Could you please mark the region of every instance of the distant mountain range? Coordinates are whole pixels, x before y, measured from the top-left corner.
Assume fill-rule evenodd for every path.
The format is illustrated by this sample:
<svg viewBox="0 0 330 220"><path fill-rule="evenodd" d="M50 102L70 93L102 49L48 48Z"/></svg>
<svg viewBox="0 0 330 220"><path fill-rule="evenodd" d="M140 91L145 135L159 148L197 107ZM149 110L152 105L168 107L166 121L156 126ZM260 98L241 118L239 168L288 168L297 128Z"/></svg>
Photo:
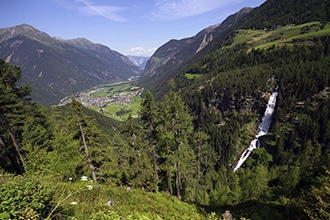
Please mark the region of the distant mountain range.
<svg viewBox="0 0 330 220"><path fill-rule="evenodd" d="M127 57L137 66L142 70L144 70L145 66L146 66L147 62L148 61L150 57L137 56L129 55Z"/></svg>
<svg viewBox="0 0 330 220"><path fill-rule="evenodd" d="M139 76L141 73L141 69L125 56L101 44L95 44L84 38L80 38L69 40L65 40L55 37L51 37L47 34L27 24L0 29L0 58L12 64L20 66L22 70L22 81L30 84L32 88L32 99L38 102L48 105L57 104L60 99L74 93L99 84L124 81L133 76Z"/></svg>
<svg viewBox="0 0 330 220"><path fill-rule="evenodd" d="M79 91L101 84L128 80L129 78L141 75L143 71L144 79L140 82L143 84L148 84L151 76L153 78L152 82L156 85L163 79L159 76L170 77L165 74L189 60L197 54L202 54L201 51L214 40L217 36L230 27L252 10L252 8L243 8L242 10L230 16L224 22L209 27L199 32L196 36L180 40L171 40L159 48L152 57L125 56L103 45L93 43L84 38L65 40L59 37L52 37L45 33L29 25L25 24L7 28L0 28L0 58L12 64L20 66L22 70L22 83L28 82L32 88L32 100L48 105L56 104L63 98Z"/></svg>
<svg viewBox="0 0 330 220"><path fill-rule="evenodd" d="M22 71L22 82L28 82L32 88L32 99L47 105L57 104L59 100L76 92L101 84L128 80L129 78L142 75L139 82L152 92L156 98L162 96L166 90L166 81L171 78L176 78L190 66L207 54L226 44L231 44L225 40L230 39L236 29L251 29L270 28L278 23L283 25L293 23L297 24L312 20L327 20L327 16L330 12L327 2L319 0L302 2L296 4L294 0L282 1L269 0L256 8L244 8L228 17L221 23L213 25L202 30L194 36L178 40L172 39L157 49L155 53L150 57L125 56L101 44L95 44L84 38L80 38L69 40L53 37L26 24L0 29L0 58L6 61L21 67ZM312 10L303 10L308 8Z"/></svg>

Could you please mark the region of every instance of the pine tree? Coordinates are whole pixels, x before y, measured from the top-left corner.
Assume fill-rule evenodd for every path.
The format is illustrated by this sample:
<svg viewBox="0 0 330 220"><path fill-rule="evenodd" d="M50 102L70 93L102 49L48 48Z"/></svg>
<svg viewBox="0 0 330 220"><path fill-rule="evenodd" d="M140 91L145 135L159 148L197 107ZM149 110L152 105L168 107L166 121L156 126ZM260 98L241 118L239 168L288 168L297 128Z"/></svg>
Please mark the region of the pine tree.
<svg viewBox="0 0 330 220"><path fill-rule="evenodd" d="M158 186L159 180L158 173L159 169L157 163L158 157L159 157L157 153L157 140L155 126L156 108L156 104L154 100L153 96L149 90L146 93L145 97L141 102L141 108L139 112L143 126L144 131L143 136L146 145L151 148L151 152L150 153L152 158L153 170L153 175L154 175L153 179L154 183L153 182L153 187L155 191L158 191Z"/></svg>
<svg viewBox="0 0 330 220"><path fill-rule="evenodd" d="M21 138L22 130L23 123L25 115L25 111L24 104L30 101L26 98L30 95L30 88L27 84L18 88L16 84L21 77L21 71L19 67L11 65L7 63L0 59L0 144L5 148L2 148L3 153L9 160L10 165L8 164L2 164L5 166L9 166L14 167L14 171L20 173L27 171L24 160L20 142Z"/></svg>
<svg viewBox="0 0 330 220"><path fill-rule="evenodd" d="M126 184L133 187L139 187L148 190L154 189L153 178L152 160L149 154L148 150L148 146L143 140L143 133L140 127L135 124L131 115L131 113L127 119L125 132L127 135L127 143L122 146L125 149L122 149L124 154L123 155L126 160L126 172L124 173Z"/></svg>
<svg viewBox="0 0 330 220"><path fill-rule="evenodd" d="M74 113L73 118L77 127L73 126L74 132L76 128L76 138L79 139L81 146L82 153L85 155L85 159L88 165L94 182L98 182L96 173L98 172L102 162L100 156L97 154L101 154L102 146L102 135L96 127L88 117L83 113L82 108L82 104L76 100L74 98L71 103L71 107Z"/></svg>
<svg viewBox="0 0 330 220"><path fill-rule="evenodd" d="M192 141L196 157L196 173L195 198L195 202L200 203L201 201L199 200L200 188L202 188L202 200L204 204L207 204L206 198L207 192L208 183L207 178L209 172L214 169L215 162L216 156L213 149L208 143L209 137L206 133L199 131L195 133L194 133Z"/></svg>
<svg viewBox="0 0 330 220"><path fill-rule="evenodd" d="M167 187L172 194L172 177L175 177L175 182L176 196L181 199L183 195L183 185L185 185L185 191L190 190L191 192L194 184L192 178L194 171L193 171L194 153L189 143L189 138L192 134L193 127L191 118L184 103L178 94L171 90L165 97L164 102L160 106L158 113L159 124L158 128L158 132L160 140L163 144L164 152L165 156ZM182 184L184 180L186 184Z"/></svg>
<svg viewBox="0 0 330 220"><path fill-rule="evenodd" d="M49 164L50 159L49 158L48 152L53 150L52 142L53 136L49 126L50 126L46 117L43 111L49 111L46 109L42 109L41 105L34 103L30 103L32 104L26 105L27 112L25 117L22 135L22 148L25 153L26 165L29 172L36 172L45 171Z"/></svg>
<svg viewBox="0 0 330 220"><path fill-rule="evenodd" d="M78 167L82 167L81 166L82 157L80 149L80 141L75 138L76 132L74 133L70 127L72 127L72 115L66 111L62 111L57 107L51 107L49 110L51 114L49 114L49 120L51 125L53 137L52 144L52 151L48 152L50 159L50 168L51 172L57 175L60 175L62 179L69 178L79 178L81 173L77 173ZM76 125L76 122L73 123Z"/></svg>

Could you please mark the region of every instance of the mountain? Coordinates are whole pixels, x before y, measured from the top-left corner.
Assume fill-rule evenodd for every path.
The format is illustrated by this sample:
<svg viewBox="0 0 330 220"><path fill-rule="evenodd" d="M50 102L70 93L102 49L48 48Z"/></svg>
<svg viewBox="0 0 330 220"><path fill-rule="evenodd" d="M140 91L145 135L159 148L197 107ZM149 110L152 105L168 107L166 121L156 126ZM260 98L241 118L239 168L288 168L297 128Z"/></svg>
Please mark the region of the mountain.
<svg viewBox="0 0 330 220"><path fill-rule="evenodd" d="M286 0L288 1L280 0L267 0L260 6L256 8L248 15L240 25L240 28L253 28L257 29L268 28L268 29L277 25L300 24L306 23L312 21L329 21L330 11L330 2L325 0Z"/></svg>
<svg viewBox="0 0 330 220"><path fill-rule="evenodd" d="M132 63L127 57L103 45L93 43L86 39L80 38L70 40L66 40L56 37L51 37L47 34L26 24L0 29L0 58L12 64L20 66L22 70L22 81L30 84L32 88L32 100L48 105L55 104L64 97L87 88L89 88L98 84L123 81L133 76L138 76L141 72L139 68Z"/></svg>
<svg viewBox="0 0 330 220"><path fill-rule="evenodd" d="M150 57L138 56L128 55L127 57L137 66L142 70L144 70L145 66L146 66L147 62L148 61Z"/></svg>
<svg viewBox="0 0 330 220"><path fill-rule="evenodd" d="M141 82L148 84L151 80L155 85L159 82L164 82L162 76L166 75L165 78L168 79L173 71L184 64L191 62L192 59L197 56L200 56L207 51L203 51L210 43L220 35L221 35L239 21L252 10L252 8L246 7L239 11L227 17L222 23L211 26L199 32L195 36L179 40L172 39L160 47L156 51L148 61L143 73L141 76ZM152 80L149 79L152 77Z"/></svg>
<svg viewBox="0 0 330 220"><path fill-rule="evenodd" d="M155 74L149 78L156 79L157 90L172 76L171 87L167 94L162 89L163 100L155 100L149 91L141 101L140 118L129 116L126 122L117 124L93 110L85 111L83 106L77 102L59 107L44 108L25 99L26 90L14 85L20 74L10 65L1 61L0 88L0 141L0 169L17 175L2 175L0 187L0 219L54 218L99 219L240 219L264 220L291 219L295 220L330 219L330 76L330 26L328 9L329 1L299 0L270 0L249 13L211 41L188 61L161 75ZM235 171L241 156L247 160ZM170 44L185 49L177 40ZM59 205L58 198L69 198ZM174 46L172 51L161 51L169 54L175 51ZM83 182L92 177L94 182ZM15 203L9 202L12 198L16 198ZM306 14L313 15L300 19ZM25 172L29 175L18 175Z"/></svg>
<svg viewBox="0 0 330 220"><path fill-rule="evenodd" d="M186 67L193 65L198 59L223 46L231 44L232 38L237 30L242 29L275 30L275 28L290 25L302 24L309 21L329 21L330 13L330 2L322 0L310 1L312 0L295 0L285 1L269 0L254 9L249 8L245 8L227 18L220 24L214 25L199 32L196 36L179 40L171 40L160 47L149 60L141 77L140 82L155 95L156 100L169 89L165 82L171 78L176 79L185 71Z"/></svg>

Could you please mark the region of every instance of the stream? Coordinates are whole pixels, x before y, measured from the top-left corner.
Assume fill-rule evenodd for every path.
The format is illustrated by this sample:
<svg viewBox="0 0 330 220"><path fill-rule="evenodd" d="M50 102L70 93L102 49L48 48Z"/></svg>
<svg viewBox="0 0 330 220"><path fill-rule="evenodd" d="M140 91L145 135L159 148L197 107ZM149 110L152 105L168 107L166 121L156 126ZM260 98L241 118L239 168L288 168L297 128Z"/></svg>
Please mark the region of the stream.
<svg viewBox="0 0 330 220"><path fill-rule="evenodd" d="M275 110L276 102L276 100L278 93L277 91L278 87L276 87L275 92L273 92L269 99L264 115L260 124L257 131L257 134L253 140L251 141L249 146L242 154L234 169L234 173L238 169L239 169L249 156L253 150L260 147L259 137L260 137L268 133L269 128L272 121L272 117Z"/></svg>

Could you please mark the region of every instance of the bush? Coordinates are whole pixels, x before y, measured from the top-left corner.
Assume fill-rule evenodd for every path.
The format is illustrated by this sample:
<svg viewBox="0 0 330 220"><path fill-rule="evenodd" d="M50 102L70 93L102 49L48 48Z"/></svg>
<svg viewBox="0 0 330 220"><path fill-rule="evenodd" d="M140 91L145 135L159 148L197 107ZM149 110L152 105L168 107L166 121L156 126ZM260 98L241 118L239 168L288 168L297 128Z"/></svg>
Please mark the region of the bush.
<svg viewBox="0 0 330 220"><path fill-rule="evenodd" d="M19 176L15 177L11 176L2 177L4 180L0 186L0 219L41 219L46 218L52 209L52 201L54 193L52 189L44 186L37 180L30 177Z"/></svg>

